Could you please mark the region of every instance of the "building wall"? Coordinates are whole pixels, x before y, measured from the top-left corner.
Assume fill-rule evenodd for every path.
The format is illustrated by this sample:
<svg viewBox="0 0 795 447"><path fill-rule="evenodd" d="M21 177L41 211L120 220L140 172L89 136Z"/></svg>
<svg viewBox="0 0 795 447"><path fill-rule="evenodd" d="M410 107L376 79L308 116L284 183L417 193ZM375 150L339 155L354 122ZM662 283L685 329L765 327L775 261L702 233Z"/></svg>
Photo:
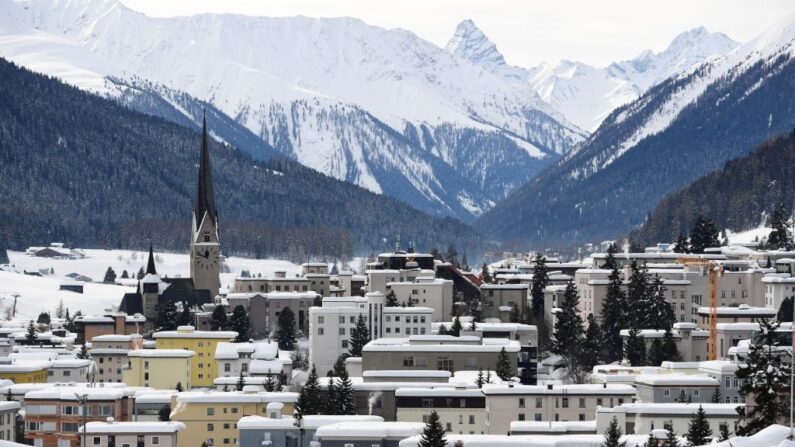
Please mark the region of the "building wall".
<svg viewBox="0 0 795 447"><path fill-rule="evenodd" d="M130 386L138 386L151 387L157 389L175 389L178 382L184 387L187 391L196 385L192 382L192 358L188 357L129 357L130 368L122 370L122 381Z"/></svg>
<svg viewBox="0 0 795 447"><path fill-rule="evenodd" d="M176 447L178 443L178 433L172 434L114 434L115 440L113 444L116 447L136 447L140 445L138 442L140 438L143 443L143 447ZM89 433L86 437L86 441L85 446L90 447L110 447L109 435L103 434L93 434Z"/></svg>
<svg viewBox="0 0 795 447"><path fill-rule="evenodd" d="M126 354L97 354L91 353L91 356L95 363L95 379L97 382L104 383L123 382L123 370L128 364L128 356Z"/></svg>
<svg viewBox="0 0 795 447"><path fill-rule="evenodd" d="M15 383L19 384L22 383L43 383L47 382L47 371L43 369L38 371L22 372L0 372L0 379L6 379L11 380Z"/></svg>
<svg viewBox="0 0 795 447"><path fill-rule="evenodd" d="M665 386L661 385L655 386L651 386L647 384L640 383L636 384L638 400L642 402L661 403L688 402L699 403L711 403L714 392L717 387L711 386Z"/></svg>
<svg viewBox="0 0 795 447"><path fill-rule="evenodd" d="M473 351L469 352L457 351L448 352L444 350L442 346L438 351L380 351L364 350L362 358L362 371L379 370L425 370L476 371L480 369L493 369L497 362L499 351L489 352ZM509 362L514 375L517 371L517 352L508 352Z"/></svg>
<svg viewBox="0 0 795 447"><path fill-rule="evenodd" d="M25 419L25 438L32 441L36 447L79 447L79 438L77 432L79 426L83 423L82 416L76 412L80 407L77 401L43 400L28 399L25 403L26 410ZM114 401L92 401L88 403L89 411L86 417L87 422L99 421L104 423L109 416L118 421L130 421L130 411L128 399L124 399ZM74 414L64 414L66 406L72 408Z"/></svg>
<svg viewBox="0 0 795 447"><path fill-rule="evenodd" d="M413 306L422 307L428 307L433 309L433 321L447 321L452 316L453 296L453 282L447 280L435 279L434 281L404 282L387 283L387 289L394 292L399 303L406 305L410 299Z"/></svg>
<svg viewBox="0 0 795 447"><path fill-rule="evenodd" d="M227 342L231 339L211 338L192 338L188 337L180 338L172 338L158 337L156 340L156 349L183 349L192 351L196 354L191 358L191 370L192 376L190 380L192 387L212 387L213 381L216 377L217 367L214 359L216 347L219 342Z"/></svg>

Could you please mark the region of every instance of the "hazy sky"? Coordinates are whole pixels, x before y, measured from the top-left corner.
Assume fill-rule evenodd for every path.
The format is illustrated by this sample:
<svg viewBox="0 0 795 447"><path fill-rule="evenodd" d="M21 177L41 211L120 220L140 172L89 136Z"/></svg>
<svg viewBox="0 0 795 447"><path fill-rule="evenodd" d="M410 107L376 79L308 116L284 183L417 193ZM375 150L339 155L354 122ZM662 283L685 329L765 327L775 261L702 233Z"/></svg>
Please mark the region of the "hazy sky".
<svg viewBox="0 0 795 447"><path fill-rule="evenodd" d="M720 31L739 41L747 41L778 21L795 14L795 0L503 0L181 0L121 0L129 7L153 16L187 15L205 12L223 12L270 16L357 17L368 23L388 28L404 28L440 46L445 44L461 20L470 18L494 41L509 63L525 66L534 65L542 61L577 60L600 66L613 61L631 58L648 48L657 51L664 49L673 37L685 30L702 25L711 31Z"/></svg>

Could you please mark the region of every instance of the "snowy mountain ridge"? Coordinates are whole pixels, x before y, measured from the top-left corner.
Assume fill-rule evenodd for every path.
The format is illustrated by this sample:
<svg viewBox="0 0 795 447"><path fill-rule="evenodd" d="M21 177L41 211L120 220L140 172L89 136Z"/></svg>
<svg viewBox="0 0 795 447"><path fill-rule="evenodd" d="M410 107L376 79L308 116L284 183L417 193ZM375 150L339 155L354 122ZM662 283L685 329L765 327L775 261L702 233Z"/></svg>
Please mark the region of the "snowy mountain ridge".
<svg viewBox="0 0 795 447"><path fill-rule="evenodd" d="M30 68L60 77L81 87L119 94L100 81L109 75L126 81L137 77L208 102L284 154L319 171L398 198L428 211L469 219L529 179L587 135L535 94L531 86L514 84L403 30L385 30L351 18L317 19L302 17L275 18L217 14L155 19L131 10L115 0L12 0L1 5L0 54ZM45 43L35 51L28 45L10 45L38 32ZM499 153L476 152L469 145L473 136ZM472 161L478 159L491 163L477 168ZM500 174L509 171L518 178ZM511 164L524 168L512 171ZM57 51L56 44L69 50Z"/></svg>
<svg viewBox="0 0 795 447"><path fill-rule="evenodd" d="M712 33L701 27L687 31L675 37L668 47L659 53L647 50L634 59L612 63L606 67L599 68L579 62L564 60L556 64L544 63L534 67L526 68L508 65L494 43L470 20L465 20L458 25L446 48L453 55L479 65L492 73L500 75L508 81L525 85L529 84L543 100L549 103L580 128L592 131L616 108L633 101L649 88L674 75L688 71L712 57L728 53L739 45L723 33Z"/></svg>

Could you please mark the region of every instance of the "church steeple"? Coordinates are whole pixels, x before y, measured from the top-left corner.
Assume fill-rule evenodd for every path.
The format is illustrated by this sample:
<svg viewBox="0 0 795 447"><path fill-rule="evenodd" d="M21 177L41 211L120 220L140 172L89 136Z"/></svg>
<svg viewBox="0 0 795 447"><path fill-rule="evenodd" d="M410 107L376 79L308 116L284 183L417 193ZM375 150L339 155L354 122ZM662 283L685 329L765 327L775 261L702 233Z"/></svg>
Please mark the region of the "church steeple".
<svg viewBox="0 0 795 447"><path fill-rule="evenodd" d="M200 162L198 174L198 183L196 199L194 210L196 231L201 224L202 220L207 216L211 219L213 226L217 227L217 213L214 198L214 193L211 168L209 154L209 146L206 121L206 115L203 119L201 148L200 153Z"/></svg>
<svg viewBox="0 0 795 447"><path fill-rule="evenodd" d="M147 275L151 274L152 275L157 275L154 258L152 245L150 242L149 254L146 272Z"/></svg>

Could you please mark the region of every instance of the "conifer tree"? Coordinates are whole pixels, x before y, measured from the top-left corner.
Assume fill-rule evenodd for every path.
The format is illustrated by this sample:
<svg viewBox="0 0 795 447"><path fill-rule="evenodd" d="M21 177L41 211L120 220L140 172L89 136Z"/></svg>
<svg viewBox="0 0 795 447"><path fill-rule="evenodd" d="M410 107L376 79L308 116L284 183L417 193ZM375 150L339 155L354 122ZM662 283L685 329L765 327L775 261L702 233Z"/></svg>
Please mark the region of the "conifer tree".
<svg viewBox="0 0 795 447"><path fill-rule="evenodd" d="M605 261L602 266L601 269L612 270L618 267L616 262L615 255L618 251L617 246L612 242L608 247L606 254L607 254Z"/></svg>
<svg viewBox="0 0 795 447"><path fill-rule="evenodd" d="M218 304L214 309L212 315L211 313L210 326L211 330L218 331L227 330L229 326L228 316L224 307L225 306Z"/></svg>
<svg viewBox="0 0 795 447"><path fill-rule="evenodd" d="M127 270L123 270L122 274L121 275L121 279L127 279L129 278L129 274Z"/></svg>
<svg viewBox="0 0 795 447"><path fill-rule="evenodd" d="M519 309L516 303L514 303L511 309L511 312L509 317L509 321L512 323L519 323L521 319L521 317Z"/></svg>
<svg viewBox="0 0 795 447"><path fill-rule="evenodd" d="M581 341L581 346L578 355L578 362L585 371L590 371L599 363L600 346L602 339L601 331L595 317L590 313L587 318L587 327L585 332L585 336Z"/></svg>
<svg viewBox="0 0 795 447"><path fill-rule="evenodd" d="M173 301L167 301L164 303L156 305L157 313L155 325L161 331L177 329L177 310Z"/></svg>
<svg viewBox="0 0 795 447"><path fill-rule="evenodd" d="M250 338L250 327L248 315L245 309L242 305L238 305L234 308L231 320L231 329L238 334L235 339L236 343L247 342Z"/></svg>
<svg viewBox="0 0 795 447"><path fill-rule="evenodd" d="M359 314L356 322L356 326L351 330L349 342L349 355L355 357L361 357L363 348L370 340L369 329L362 314Z"/></svg>
<svg viewBox="0 0 795 447"><path fill-rule="evenodd" d="M243 373L241 369L238 379L236 383L236 390L239 391L243 391L243 389L245 385L245 378Z"/></svg>
<svg viewBox="0 0 795 447"><path fill-rule="evenodd" d="M791 250L795 244L793 244L793 237L789 223L789 211L784 203L780 203L775 209L771 215L769 224L772 229L768 237L768 245L770 249Z"/></svg>
<svg viewBox="0 0 795 447"><path fill-rule="evenodd" d="M707 247L716 247L720 246L719 235L719 231L716 224L711 218L700 215L697 219L691 232L690 249L691 252L701 254Z"/></svg>
<svg viewBox="0 0 795 447"><path fill-rule="evenodd" d="M348 356L344 354L338 357L333 366L332 371L332 375L336 377L341 377L343 373L347 371L345 365L345 360Z"/></svg>
<svg viewBox="0 0 795 447"><path fill-rule="evenodd" d="M648 296L649 288L647 271L645 266L641 269L633 259L631 266L631 273L627 289L627 320L623 324L636 328L644 328L645 322L646 310L648 302Z"/></svg>
<svg viewBox="0 0 795 447"><path fill-rule="evenodd" d="M171 408L169 404L165 404L158 412L158 420L162 422L166 422L170 421Z"/></svg>
<svg viewBox="0 0 795 447"><path fill-rule="evenodd" d="M27 343L32 345L36 343L38 339L38 333L34 325L33 321L30 321L27 330L25 338L26 338Z"/></svg>
<svg viewBox="0 0 795 447"><path fill-rule="evenodd" d="M662 341L660 338L655 337L652 341L649 348L647 363L652 366L660 366L666 359Z"/></svg>
<svg viewBox="0 0 795 447"><path fill-rule="evenodd" d="M264 384L263 385L265 391L268 392L272 392L277 391L277 384L272 375L268 375Z"/></svg>
<svg viewBox="0 0 795 447"><path fill-rule="evenodd" d="M711 429L702 405L698 405L700 406L689 423L688 430L686 437L690 445L694 446L707 445L711 440L713 433L712 429Z"/></svg>
<svg viewBox="0 0 795 447"><path fill-rule="evenodd" d="M498 358L495 368L495 372L500 379L504 381L510 380L513 376L508 355L504 347L500 351Z"/></svg>
<svg viewBox="0 0 795 447"><path fill-rule="evenodd" d="M777 315L776 320L779 322L793 322L793 301L791 297L785 297L782 301L779 309Z"/></svg>
<svg viewBox="0 0 795 447"><path fill-rule="evenodd" d="M674 243L673 250L676 253L680 253L684 254L690 252L688 241L686 237L683 233L679 233Z"/></svg>
<svg viewBox="0 0 795 447"><path fill-rule="evenodd" d="M790 361L787 357L780 354L782 344L776 333L779 324L763 319L759 321L760 330L755 341L751 346L745 364L740 366L736 372L736 377L742 381L740 392L743 397L753 397L756 405L739 408L741 423L737 429L737 436L750 436L768 426L776 423L779 418L784 419L789 417L789 385Z"/></svg>
<svg viewBox="0 0 795 447"><path fill-rule="evenodd" d="M138 272L137 271L136 279L140 280L144 278L145 274L144 268L142 267L141 266Z"/></svg>
<svg viewBox="0 0 795 447"><path fill-rule="evenodd" d="M280 313L277 322L277 326L276 339L280 349L290 351L294 350L296 341L296 325L294 313L289 307L284 307Z"/></svg>
<svg viewBox="0 0 795 447"><path fill-rule="evenodd" d="M177 318L178 320L178 326L185 326L189 325L194 326L194 321L193 316L189 305L187 301L182 301L182 308Z"/></svg>
<svg viewBox="0 0 795 447"><path fill-rule="evenodd" d="M627 444L624 442L620 442L620 440L623 435L621 428L620 428L616 417L613 417L609 424L607 429L604 433L605 440L601 447L623 447Z"/></svg>
<svg viewBox="0 0 795 447"><path fill-rule="evenodd" d="M485 382L482 368L479 368L475 383L478 388L482 388L482 387Z"/></svg>
<svg viewBox="0 0 795 447"><path fill-rule="evenodd" d="M444 430L442 426L437 411L432 411L418 443L418 447L447 447L447 442Z"/></svg>
<svg viewBox="0 0 795 447"><path fill-rule="evenodd" d="M460 337L461 331L463 329L461 321L459 316L456 316L453 320L453 321L449 334L454 336L456 337Z"/></svg>
<svg viewBox="0 0 795 447"><path fill-rule="evenodd" d="M489 284L492 283L492 280L488 265L485 263L483 263L481 269L482 282L485 284Z"/></svg>
<svg viewBox="0 0 795 447"><path fill-rule="evenodd" d="M181 382L178 382L175 387L175 390L178 392L183 392L184 390L183 386Z"/></svg>
<svg viewBox="0 0 795 447"><path fill-rule="evenodd" d="M385 307L398 307L399 303L395 294L394 290L390 289L387 293L385 299Z"/></svg>
<svg viewBox="0 0 795 447"><path fill-rule="evenodd" d="M328 379L327 393L326 395L325 408L322 414L333 415L339 414L337 412L337 389L334 376L330 375L329 374Z"/></svg>
<svg viewBox="0 0 795 447"><path fill-rule="evenodd" d="M108 267L105 274L103 281L103 283L107 284L111 284L115 283L117 276L115 272L112 268L113 267Z"/></svg>
<svg viewBox="0 0 795 447"><path fill-rule="evenodd" d="M447 328L444 324L441 324L438 329L438 335L449 335L449 332Z"/></svg>
<svg viewBox="0 0 795 447"><path fill-rule="evenodd" d="M632 366L642 366L646 364L645 359L646 355L645 348L645 344L643 339L640 335L638 330L632 327L629 331L625 346L624 354L626 358Z"/></svg>
<svg viewBox="0 0 795 447"><path fill-rule="evenodd" d="M566 358L571 363L575 358L581 339L583 332L583 323L577 309L579 300L578 293L573 281L569 281L566 287L560 309L556 316L554 328L554 340L552 348L553 352Z"/></svg>
<svg viewBox="0 0 795 447"><path fill-rule="evenodd" d="M307 381L301 389L298 400L296 404L296 411L298 411L301 416L319 414L322 408L322 403L320 399L320 390L319 379L315 365L313 364L308 376Z"/></svg>
<svg viewBox="0 0 795 447"><path fill-rule="evenodd" d="M644 313L639 328L646 329L663 329L667 330L671 329L676 319L674 310L672 306L666 299L665 294L666 290L659 276L657 274L649 285L648 296L646 302L647 304L643 307Z"/></svg>
<svg viewBox="0 0 795 447"><path fill-rule="evenodd" d="M721 403L722 397L720 389L720 387L717 387L714 391L711 398L711 403Z"/></svg>
<svg viewBox="0 0 795 447"><path fill-rule="evenodd" d="M76 357L82 360L89 359L89 354L85 344L83 344L80 349Z"/></svg>
<svg viewBox="0 0 795 447"><path fill-rule="evenodd" d="M549 281L548 270L546 263L546 258L542 256L539 252L534 259L534 272L531 287L531 306L535 322L543 321L544 313L544 290L547 286ZM542 334L543 328L539 326L539 341L547 334Z"/></svg>
<svg viewBox="0 0 795 447"><path fill-rule="evenodd" d="M674 361L672 362L680 361L681 359L672 331L669 329L664 333L662 345L664 356L665 361Z"/></svg>
<svg viewBox="0 0 795 447"><path fill-rule="evenodd" d="M620 332L626 323L627 308L626 301L626 296L622 288L622 280L617 266L614 266L608 278L608 282L605 299L603 301L602 310L603 326L602 324L603 344L603 359L609 363L621 359L623 348L623 344Z"/></svg>
<svg viewBox="0 0 795 447"><path fill-rule="evenodd" d="M679 447L679 442L678 437L675 431L672 428L666 431L666 438L663 445L665 447Z"/></svg>
<svg viewBox="0 0 795 447"><path fill-rule="evenodd" d="M719 427L719 436L718 441L722 442L728 440L730 436L730 433L727 424L721 424Z"/></svg>
<svg viewBox="0 0 795 447"><path fill-rule="evenodd" d="M486 384L490 384L492 383L491 370L487 370L485 378L485 382Z"/></svg>
<svg viewBox="0 0 795 447"><path fill-rule="evenodd" d="M336 414L345 415L354 415L357 413L357 409L352 382L348 375L347 371L343 371L339 378L339 383L336 395L338 412Z"/></svg>

